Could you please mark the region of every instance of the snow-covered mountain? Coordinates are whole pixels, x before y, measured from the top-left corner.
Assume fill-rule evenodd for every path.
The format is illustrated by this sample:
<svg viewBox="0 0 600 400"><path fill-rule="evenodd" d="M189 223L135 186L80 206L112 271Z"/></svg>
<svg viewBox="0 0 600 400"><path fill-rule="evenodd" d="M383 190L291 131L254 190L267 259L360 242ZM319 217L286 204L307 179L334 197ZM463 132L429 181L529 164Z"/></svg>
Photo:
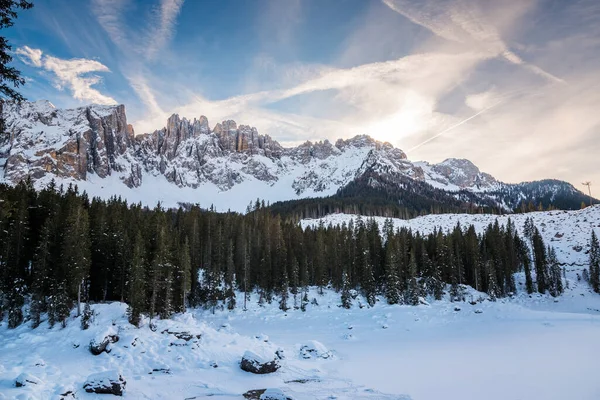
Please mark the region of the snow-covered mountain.
<svg viewBox="0 0 600 400"><path fill-rule="evenodd" d="M73 109L57 109L48 101L4 103L3 112L7 135L0 138L0 179L13 185L29 176L39 188L54 179L58 184L74 183L91 195L104 197L121 195L130 201L153 205L160 201L167 206L175 206L180 203L214 204L217 209L243 211L250 202L260 198L270 202L334 195L338 190L368 173L370 186L389 184L400 187L399 178L428 183L434 188L452 193L465 190L474 194L476 199L508 209L515 207L518 202L531 197L528 186L507 185L482 172L468 160L450 159L438 164L409 161L403 151L364 135L337 141L307 142L294 148L285 148L269 136L259 134L256 128L230 121L219 122L211 128L206 117L190 120L172 114L163 129L136 136L127 121L124 106L90 106ZM542 197L563 190L578 195L582 194L565 182L555 181L554 185L543 188L535 196Z"/></svg>

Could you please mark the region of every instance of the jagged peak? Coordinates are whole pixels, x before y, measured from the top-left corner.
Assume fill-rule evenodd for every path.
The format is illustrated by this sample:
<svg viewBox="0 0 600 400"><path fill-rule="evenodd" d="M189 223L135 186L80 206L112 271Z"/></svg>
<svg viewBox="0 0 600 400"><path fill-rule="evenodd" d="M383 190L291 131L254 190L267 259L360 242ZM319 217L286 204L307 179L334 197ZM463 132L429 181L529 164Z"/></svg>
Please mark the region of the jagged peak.
<svg viewBox="0 0 600 400"><path fill-rule="evenodd" d="M467 159L459 158L448 158L443 161L435 165L442 166L446 166L464 168L472 168L477 169L478 172L480 172L479 169L474 163Z"/></svg>

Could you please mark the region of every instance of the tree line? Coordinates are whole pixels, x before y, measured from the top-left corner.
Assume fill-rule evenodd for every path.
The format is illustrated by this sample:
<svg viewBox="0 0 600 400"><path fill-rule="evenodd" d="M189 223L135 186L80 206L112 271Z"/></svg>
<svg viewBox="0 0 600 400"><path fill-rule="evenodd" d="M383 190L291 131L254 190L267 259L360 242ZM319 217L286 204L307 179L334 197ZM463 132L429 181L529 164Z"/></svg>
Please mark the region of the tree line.
<svg viewBox="0 0 600 400"><path fill-rule="evenodd" d="M9 327L15 327L27 320L36 328L45 314L50 324L65 323L75 306L80 314L80 303L120 301L128 303L130 322L138 326L142 314L166 318L189 307L224 308L246 307L248 301L277 302L283 311L293 307L305 310L308 301L308 288L331 289L340 293L340 305L349 308L353 297L361 294L369 306L375 305L378 296L391 304L418 304L422 297L441 299L448 287L451 300L465 300L465 284L487 293L492 300L516 292L514 273L525 272L527 292L549 293L555 297L563 291L561 269L553 249L545 246L539 232L530 219L526 222L524 238L519 236L513 222L501 227L496 221L478 235L473 227L457 226L448 233L438 229L426 236L406 229L394 229L391 218L381 227L372 219L359 218L341 226L318 226L302 229L299 224L276 215L260 201L250 206L246 214L217 212L194 206L183 209L148 208L114 197L106 201L78 193L77 187L57 188L53 183L37 193L30 182L23 182L14 187L0 185L0 315L8 317ZM596 246L596 261L590 268L590 280L596 291L600 285L598 260L600 256Z"/></svg>

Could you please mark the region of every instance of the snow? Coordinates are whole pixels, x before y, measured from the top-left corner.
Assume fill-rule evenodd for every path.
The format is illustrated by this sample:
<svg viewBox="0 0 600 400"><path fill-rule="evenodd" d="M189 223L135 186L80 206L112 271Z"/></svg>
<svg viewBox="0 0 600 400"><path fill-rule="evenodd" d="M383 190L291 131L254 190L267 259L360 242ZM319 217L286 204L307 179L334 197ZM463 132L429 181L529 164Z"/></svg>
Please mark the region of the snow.
<svg viewBox="0 0 600 400"><path fill-rule="evenodd" d="M231 152L222 148L216 135L207 132L185 140L173 147L174 158L167 160L152 146L153 136L146 136L146 140L137 140L126 149L117 152L108 177L101 178L89 170L84 181L71 178L70 163L63 164L57 176L47 169L57 162L49 154L62 148L76 136L92 129L86 113L99 117L115 116L119 106L107 106L95 105L73 109L57 109L46 100L32 103L25 102L20 105L8 103L5 108L8 129L13 133L14 140L0 141L0 165L4 165L7 159L11 160L11 171L0 171L0 182L14 184L28 174L32 174L37 189L44 188L54 177L57 185L76 184L91 195L106 198L118 195L130 202L153 207L160 201L164 207L177 207L182 203L197 203L207 207L214 205L217 210L244 212L249 203L259 199L271 202L330 196L370 168L385 174L399 175L422 180L437 188L452 192L465 188L477 192L499 189L504 185L483 174L467 160L448 160L439 165L408 161L404 153L388 144L379 143L367 136L360 136L340 142L340 147L322 143L308 144L286 149L272 157L266 155ZM128 188L123 181L130 181L132 170L141 172L141 188ZM435 169L441 165L454 168L449 174ZM476 184L463 179L474 174L480 179ZM96 148L101 155L106 153L105 147ZM140 177L134 173L136 185ZM208 155L199 158L199 153Z"/></svg>
<svg viewBox="0 0 600 400"><path fill-rule="evenodd" d="M504 215L480 214L448 214L428 215L407 220L399 219L392 219L395 229L404 227L424 234L428 234L439 228L446 232L455 228L458 222L464 230L472 224L477 233L482 233L489 224L493 224L497 220L500 225L506 225L510 218L520 235L523 236L523 227L526 218L530 217L538 228L546 244L555 248L559 262L568 265L586 265L589 260L588 250L592 228L600 235L600 205L595 205L582 210L568 211L551 211ZM343 214L332 214L319 219L306 219L301 221L302 227L312 226L316 227L322 222L325 226L346 224L351 220L356 220L359 215ZM382 217L372 217L382 228L386 218ZM370 217L361 217L366 221Z"/></svg>
<svg viewBox="0 0 600 400"><path fill-rule="evenodd" d="M149 330L147 318L139 329L127 324L125 304L117 303L92 305L96 317L89 330L81 330L79 320L72 315L65 329L45 323L33 330L26 324L9 331L5 320L0 327L0 392L8 398L23 396L40 399L55 398L70 390L80 399L97 398L83 390L84 383L98 373L100 377L120 373L127 382L124 398L139 399L203 398L213 396L224 399L240 399L247 391L268 389L265 393L297 399L412 399L505 400L514 398L556 400L562 399L597 400L600 393L600 383L595 377L600 349L600 296L590 292L587 284L576 279L582 267L571 266L566 269L569 288L558 300L539 294L529 296L521 290L513 297L491 303L486 295L469 288L467 299L474 302L452 303L447 298L417 306L387 305L382 298L370 309L359 295L348 310L341 308L339 294L327 289L322 296L313 287L308 294L309 299L317 298L318 305L310 303L305 313L295 308L283 313L276 302L260 306L253 294L246 310L191 310L170 320L155 320L156 330ZM277 373L257 375L240 370L240 360L245 356L264 361L273 361L276 352L286 354ZM109 354L91 355L88 346L91 340L116 333L120 336ZM15 378L24 373L37 377L39 384L16 388ZM335 356L305 358L300 350L304 347ZM189 333L193 338L188 341L177 339L178 333ZM524 276L517 274L517 287L524 287Z"/></svg>

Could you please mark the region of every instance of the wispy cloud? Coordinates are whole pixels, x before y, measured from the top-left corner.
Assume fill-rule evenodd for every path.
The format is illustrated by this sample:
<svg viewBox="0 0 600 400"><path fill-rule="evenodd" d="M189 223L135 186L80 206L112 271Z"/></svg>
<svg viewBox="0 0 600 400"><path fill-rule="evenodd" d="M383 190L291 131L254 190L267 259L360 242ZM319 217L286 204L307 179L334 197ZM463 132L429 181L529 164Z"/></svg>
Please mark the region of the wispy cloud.
<svg viewBox="0 0 600 400"><path fill-rule="evenodd" d="M436 35L447 40L469 45L502 57L511 63L521 65L530 71L550 81L563 83L563 79L559 78L537 66L527 63L507 46L496 26L490 22L488 17L489 13L483 13L479 2L464 0L426 0L422 1L400 0L382 0L389 8L404 16L414 23L426 28ZM523 1L522 5L527 5L528 1Z"/></svg>
<svg viewBox="0 0 600 400"><path fill-rule="evenodd" d="M154 60L170 41L174 35L178 16L185 0L161 0L147 12L148 18L145 25L150 28L139 30L134 30L125 18L125 12L134 5L128 0L92 0L92 10L102 28L107 32L110 38L126 55L132 53L137 57L141 56L147 60Z"/></svg>
<svg viewBox="0 0 600 400"><path fill-rule="evenodd" d="M31 65L37 67L42 67L42 56L43 52L39 49L33 49L27 46L23 46L16 50L16 54L19 55L21 60L28 65Z"/></svg>
<svg viewBox="0 0 600 400"><path fill-rule="evenodd" d="M92 0L91 4L93 12L102 28L107 32L111 40L118 46L122 48L125 48L129 47L130 33L127 32L123 20L123 14L126 9L131 6L131 0Z"/></svg>
<svg viewBox="0 0 600 400"><path fill-rule="evenodd" d="M26 63L53 73L55 86L60 90L67 88L71 91L73 98L81 101L90 102L97 104L109 105L116 104L116 100L109 96L103 94L92 86L99 84L102 80L100 76L92 74L94 72L110 72L109 68L97 61L86 59L74 59L66 60L48 55L44 55L40 49L34 49L27 46L24 46L17 49L16 53L20 56L21 60Z"/></svg>
<svg viewBox="0 0 600 400"><path fill-rule="evenodd" d="M147 42L148 46L146 54L147 58L151 59L155 58L160 51L171 39L174 36L177 19L185 0L161 0L159 5L155 13L155 17L158 22L158 26L150 31L148 34Z"/></svg>

